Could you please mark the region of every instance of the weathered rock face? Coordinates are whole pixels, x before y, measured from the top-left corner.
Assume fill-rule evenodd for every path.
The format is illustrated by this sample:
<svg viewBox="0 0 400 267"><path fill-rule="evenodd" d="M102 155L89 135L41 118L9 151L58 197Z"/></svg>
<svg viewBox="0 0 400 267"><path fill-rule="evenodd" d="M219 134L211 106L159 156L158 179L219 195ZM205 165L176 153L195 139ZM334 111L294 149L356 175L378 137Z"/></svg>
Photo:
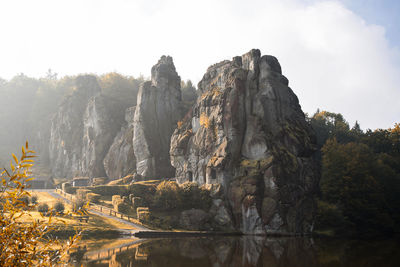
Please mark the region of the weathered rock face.
<svg viewBox="0 0 400 267"><path fill-rule="evenodd" d="M116 179L124 177L129 174L133 173L136 169L136 161L133 149L133 119L136 107L131 107L126 110L125 114L125 118L126 124L122 127L120 131L116 136L104 160L104 168L107 175L109 177L112 179Z"/></svg>
<svg viewBox="0 0 400 267"><path fill-rule="evenodd" d="M76 88L72 94L64 99L57 112L52 119L50 134L49 149L50 165L52 170L52 174L57 177L72 177L80 174L80 162L82 149L83 127L83 115L85 112L89 99L100 92L100 88L95 76L89 75L85 75L76 77L75 84Z"/></svg>
<svg viewBox="0 0 400 267"><path fill-rule="evenodd" d="M314 205L313 195L318 186L318 171L312 155L315 151L315 137L306 121L296 96L288 86L288 79L282 75L280 64L274 56L261 56L260 50L252 50L241 57L236 57L231 61L224 61L209 67L198 87L202 94L198 99L192 111L174 133L171 139L171 163L176 169L176 177L179 182L194 181L200 184L222 184L224 191L223 201L229 206L235 228L245 233L305 233L312 230Z"/></svg>
<svg viewBox="0 0 400 267"><path fill-rule="evenodd" d="M103 161L114 139L124 120L124 109L120 105L118 101L110 97L104 96L101 94L90 99L83 117L83 132L81 162L81 174L90 177L101 177L106 176Z"/></svg>
<svg viewBox="0 0 400 267"><path fill-rule="evenodd" d="M137 105L134 118L134 129L133 146L136 159L136 165L137 173L147 179L173 177L175 172L171 165L169 153L171 136L181 116L181 103L180 78L177 73L171 57L163 56L156 65L152 67L151 74L151 82L146 82L140 87L137 99Z"/></svg>
<svg viewBox="0 0 400 267"><path fill-rule="evenodd" d="M50 143L50 147L49 151L53 176L70 178L75 176L102 177L106 176L106 173L103 161L112 144L114 139L124 122L125 112L133 100L136 100L136 91L134 87L129 87L125 86L115 88L115 94L109 90L104 92L100 87L96 77L91 75L77 76L75 88L72 94L64 99L52 121ZM129 161L118 163L120 167L112 165L116 168L115 173L126 171L124 170L132 168L130 159L134 156L131 149L126 156ZM132 128L133 117L131 114L129 127L131 134L127 137L132 148ZM120 166L125 163L130 166ZM110 176L111 179L120 178ZM126 133L120 134L124 136Z"/></svg>

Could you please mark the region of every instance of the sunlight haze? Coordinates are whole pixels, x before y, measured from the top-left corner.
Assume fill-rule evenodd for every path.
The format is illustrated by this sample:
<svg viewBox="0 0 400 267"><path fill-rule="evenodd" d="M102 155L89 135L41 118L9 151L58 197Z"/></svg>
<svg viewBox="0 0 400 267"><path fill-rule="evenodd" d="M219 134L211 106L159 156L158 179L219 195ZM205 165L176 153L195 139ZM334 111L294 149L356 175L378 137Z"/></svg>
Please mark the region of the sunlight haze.
<svg viewBox="0 0 400 267"><path fill-rule="evenodd" d="M191 79L195 84L201 79L207 67L222 60L243 54L253 48L259 48L263 54L275 55L279 61L292 89L297 95L304 112L312 114L319 109L342 113L352 126L357 119L363 128L390 128L400 117L400 59L399 44L388 39L385 25L375 25L348 8L345 1L303 1L299 0L237 1L160 1L131 1L125 0L103 1L0 1L0 26L2 37L0 44L0 77L8 80L20 72L33 77L43 77L49 68L61 76L83 73L94 73L99 74L115 71L126 75L150 77L149 70L162 54L173 56L177 71L183 80Z"/></svg>

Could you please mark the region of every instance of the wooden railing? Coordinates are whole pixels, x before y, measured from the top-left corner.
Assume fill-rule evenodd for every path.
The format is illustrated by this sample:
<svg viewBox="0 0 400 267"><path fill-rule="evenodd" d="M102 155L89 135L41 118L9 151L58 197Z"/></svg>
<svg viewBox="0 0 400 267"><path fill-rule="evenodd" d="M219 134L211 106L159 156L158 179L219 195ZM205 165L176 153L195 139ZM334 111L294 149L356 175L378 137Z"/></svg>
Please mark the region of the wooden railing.
<svg viewBox="0 0 400 267"><path fill-rule="evenodd" d="M136 220L134 216L129 215L119 212L118 212L111 208L104 206L96 204L92 204L91 202L90 207L91 208L105 214L118 218L131 222L136 224L140 224L141 223L137 220Z"/></svg>
<svg viewBox="0 0 400 267"><path fill-rule="evenodd" d="M97 204L90 203L89 205L89 209L97 210L101 213L111 216L133 223L140 225L142 224L134 217L135 216L125 214L120 212L118 212L111 208ZM61 189L56 189L55 191L66 199L71 202L76 199L76 196L65 192Z"/></svg>

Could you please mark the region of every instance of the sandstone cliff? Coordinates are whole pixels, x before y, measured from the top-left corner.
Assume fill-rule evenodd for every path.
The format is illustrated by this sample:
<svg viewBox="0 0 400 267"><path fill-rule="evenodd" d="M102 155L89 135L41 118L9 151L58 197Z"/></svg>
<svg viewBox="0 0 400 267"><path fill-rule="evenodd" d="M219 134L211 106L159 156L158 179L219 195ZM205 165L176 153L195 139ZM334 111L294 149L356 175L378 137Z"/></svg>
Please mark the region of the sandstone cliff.
<svg viewBox="0 0 400 267"><path fill-rule="evenodd" d="M96 77L91 75L85 75L76 77L75 87L71 95L65 97L57 112L52 120L50 141L49 142L50 165L52 169L52 175L56 177L64 177L71 178L76 176L103 177L107 175L103 162L117 134L125 122L125 111L136 99L137 87L133 86L123 86L115 82L115 88L105 88L108 90L102 90ZM132 161L130 160L123 168L127 169L131 168ZM124 156L130 159L133 157L133 151L130 149L129 154ZM112 179L121 178L111 176ZM130 120L133 120L132 115Z"/></svg>
<svg viewBox="0 0 400 267"><path fill-rule="evenodd" d="M80 173L80 162L82 149L83 127L83 115L85 112L89 99L100 92L100 88L95 76L89 75L85 75L76 77L74 90L71 95L65 97L53 119L51 125L49 147L49 155L52 174L57 177L73 177Z"/></svg>
<svg viewBox="0 0 400 267"><path fill-rule="evenodd" d="M169 153L171 136L181 116L181 96L180 85L181 81L176 71L171 57L163 56L151 70L151 81L143 83L140 88L137 99L137 104L134 119L134 129L133 146L136 159L136 165L137 173L148 179L173 177L175 172L171 165Z"/></svg>
<svg viewBox="0 0 400 267"><path fill-rule="evenodd" d="M116 136L104 160L104 168L107 175L110 179L114 179L123 177L136 171L136 161L133 149L133 119L135 111L135 107L131 107L126 110L125 117L125 123L119 132Z"/></svg>
<svg viewBox="0 0 400 267"><path fill-rule="evenodd" d="M172 135L170 153L172 165L176 168L176 177L179 182L192 181L202 184L222 184L224 195L214 201L225 214L229 213L234 227L245 233L304 233L312 231L314 204L313 196L318 185L318 175L313 158L315 147L315 138L304 116L296 96L288 86L288 79L282 75L280 64L274 56L261 56L260 50L253 50L240 57L236 57L231 61L224 61L209 67L198 86L201 94L191 112L185 118L182 125ZM221 212L217 212L215 216L221 216Z"/></svg>
<svg viewBox="0 0 400 267"><path fill-rule="evenodd" d="M104 169L103 161L114 139L124 120L124 110L116 99L102 95L98 95L90 99L83 117L83 133L81 159L81 164L80 175L91 177L103 177L107 175Z"/></svg>

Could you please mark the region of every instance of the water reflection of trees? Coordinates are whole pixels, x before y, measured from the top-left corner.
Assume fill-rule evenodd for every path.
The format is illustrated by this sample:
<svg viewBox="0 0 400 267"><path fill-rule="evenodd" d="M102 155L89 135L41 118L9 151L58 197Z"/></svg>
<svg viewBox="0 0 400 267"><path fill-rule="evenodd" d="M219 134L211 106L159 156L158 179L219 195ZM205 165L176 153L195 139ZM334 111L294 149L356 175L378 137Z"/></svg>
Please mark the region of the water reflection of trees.
<svg viewBox="0 0 400 267"><path fill-rule="evenodd" d="M391 263L395 263L398 258L395 253L389 254L399 248L391 242L375 242L328 240L314 240L310 238L269 238L258 236L254 237L239 237L192 238L178 239L158 239L135 244L128 248L114 249L108 258L87 260L87 266L97 266L106 262L111 266L189 266L193 267L202 266L265 266L271 267L278 266L352 266L392 266ZM364 265L369 262L374 265Z"/></svg>

